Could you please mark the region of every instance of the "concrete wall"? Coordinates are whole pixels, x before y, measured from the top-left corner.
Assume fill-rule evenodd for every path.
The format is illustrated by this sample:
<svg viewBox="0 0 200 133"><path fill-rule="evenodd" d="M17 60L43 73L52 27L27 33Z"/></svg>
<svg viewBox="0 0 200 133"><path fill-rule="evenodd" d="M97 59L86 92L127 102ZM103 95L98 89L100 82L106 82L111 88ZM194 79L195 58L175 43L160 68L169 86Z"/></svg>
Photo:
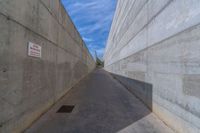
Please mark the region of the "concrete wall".
<svg viewBox="0 0 200 133"><path fill-rule="evenodd" d="M129 85L129 89L135 89L136 93L138 90L143 93L143 97L146 97L152 95L152 109L165 123L178 132L195 133L200 132L200 1L198 0L119 0L118 3L116 12L112 26L107 44L105 56L105 69L110 72L121 77L135 80L152 85L152 91L148 91L146 87L141 88L139 87L135 87L134 84ZM148 98L142 98L143 101L147 103ZM147 94L151 92L152 94Z"/></svg>
<svg viewBox="0 0 200 133"><path fill-rule="evenodd" d="M68 91L73 86L95 68L95 63L89 52L76 29L59 0L0 0L0 132L12 133L16 132L20 132L28 126L52 105ZM34 58L27 55L28 41L38 44L42 47L42 58Z"/></svg>

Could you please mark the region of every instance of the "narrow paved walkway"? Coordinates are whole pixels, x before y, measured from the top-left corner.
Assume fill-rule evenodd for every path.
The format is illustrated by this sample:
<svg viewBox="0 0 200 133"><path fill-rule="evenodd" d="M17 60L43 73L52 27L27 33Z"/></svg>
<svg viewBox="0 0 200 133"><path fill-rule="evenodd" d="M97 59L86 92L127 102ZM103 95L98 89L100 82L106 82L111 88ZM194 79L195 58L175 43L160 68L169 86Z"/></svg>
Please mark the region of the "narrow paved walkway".
<svg viewBox="0 0 200 133"><path fill-rule="evenodd" d="M26 131L28 133L113 133L117 132L124 133L171 133L172 131L161 121L152 113L148 109L144 104L128 91L119 83L108 73L103 70L96 70L84 79L77 85L72 89L51 109L36 122L31 128ZM62 105L76 105L71 113L56 113L57 111Z"/></svg>

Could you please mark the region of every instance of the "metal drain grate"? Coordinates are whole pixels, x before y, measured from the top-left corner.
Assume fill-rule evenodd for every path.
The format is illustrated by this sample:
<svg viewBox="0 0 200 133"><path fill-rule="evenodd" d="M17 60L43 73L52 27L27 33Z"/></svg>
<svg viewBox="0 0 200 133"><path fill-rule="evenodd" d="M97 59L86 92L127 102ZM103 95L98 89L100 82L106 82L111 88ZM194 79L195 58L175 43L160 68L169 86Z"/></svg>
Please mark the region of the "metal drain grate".
<svg viewBox="0 0 200 133"><path fill-rule="evenodd" d="M74 107L74 105L65 105L61 106L57 112L58 113L71 113L73 111Z"/></svg>

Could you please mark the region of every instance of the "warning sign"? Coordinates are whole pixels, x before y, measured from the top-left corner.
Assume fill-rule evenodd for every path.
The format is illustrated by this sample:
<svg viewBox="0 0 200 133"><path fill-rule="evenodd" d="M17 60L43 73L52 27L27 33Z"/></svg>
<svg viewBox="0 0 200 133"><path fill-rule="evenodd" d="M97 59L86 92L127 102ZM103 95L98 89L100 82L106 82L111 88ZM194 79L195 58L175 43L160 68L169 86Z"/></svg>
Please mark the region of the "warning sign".
<svg viewBox="0 0 200 133"><path fill-rule="evenodd" d="M28 55L32 57L41 58L42 51L42 47L40 45L32 43L33 42L29 42L28 45Z"/></svg>

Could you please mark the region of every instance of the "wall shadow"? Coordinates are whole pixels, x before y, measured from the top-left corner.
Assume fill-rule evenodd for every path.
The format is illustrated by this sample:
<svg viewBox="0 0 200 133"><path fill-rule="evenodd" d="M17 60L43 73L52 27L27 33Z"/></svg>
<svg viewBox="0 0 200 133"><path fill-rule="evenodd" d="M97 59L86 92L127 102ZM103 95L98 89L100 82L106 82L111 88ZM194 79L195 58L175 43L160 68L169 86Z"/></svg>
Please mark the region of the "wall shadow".
<svg viewBox="0 0 200 133"><path fill-rule="evenodd" d="M122 132L125 130L132 130L139 132L151 131L151 129L155 127L148 123L154 122L151 116L152 111L148 108L152 108L152 85L150 84L139 81L114 74L111 74L114 78L120 82L123 86L115 82L107 71L100 69L96 69L94 72L90 73L87 77L83 79L66 94L52 109L41 118L42 122L38 122L33 125L31 129L27 130L27 133L41 133L50 131L54 133L60 132L61 133L111 133ZM74 110L69 114L56 114L57 110L63 105L75 105ZM126 87L129 91L128 93L124 87Z"/></svg>
<svg viewBox="0 0 200 133"><path fill-rule="evenodd" d="M125 88L139 99L152 111L152 105L153 85L149 83L144 82L137 80L126 77L112 73L110 73L113 77L115 79L122 84Z"/></svg>

